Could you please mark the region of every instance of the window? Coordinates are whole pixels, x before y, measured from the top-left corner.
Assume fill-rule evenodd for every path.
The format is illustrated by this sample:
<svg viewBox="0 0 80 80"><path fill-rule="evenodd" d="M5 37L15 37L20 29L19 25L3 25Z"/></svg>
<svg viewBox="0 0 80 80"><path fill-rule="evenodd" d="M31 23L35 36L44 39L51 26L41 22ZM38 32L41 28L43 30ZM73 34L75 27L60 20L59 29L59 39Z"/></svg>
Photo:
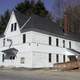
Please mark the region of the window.
<svg viewBox="0 0 80 80"><path fill-rule="evenodd" d="M11 24L11 32L14 31L16 31L17 27L17 23L13 23L15 24Z"/></svg>
<svg viewBox="0 0 80 80"><path fill-rule="evenodd" d="M17 23L14 23L14 31L16 31L17 25Z"/></svg>
<svg viewBox="0 0 80 80"><path fill-rule="evenodd" d="M11 33L13 30L13 24L11 24Z"/></svg>
<svg viewBox="0 0 80 80"><path fill-rule="evenodd" d="M65 40L63 40L63 48L65 48Z"/></svg>
<svg viewBox="0 0 80 80"><path fill-rule="evenodd" d="M3 39L3 46L5 46L5 39Z"/></svg>
<svg viewBox="0 0 80 80"><path fill-rule="evenodd" d="M59 41L57 37L56 41L56 45L58 48L59 44Z"/></svg>
<svg viewBox="0 0 80 80"><path fill-rule="evenodd" d="M49 62L51 62L51 57L52 57L50 52L49 55Z"/></svg>
<svg viewBox="0 0 80 80"><path fill-rule="evenodd" d="M2 54L2 62L4 62L4 54Z"/></svg>
<svg viewBox="0 0 80 80"><path fill-rule="evenodd" d="M70 61L77 61L76 56L72 55L73 56L68 56Z"/></svg>
<svg viewBox="0 0 80 80"><path fill-rule="evenodd" d="M14 60L15 58L15 56L10 56L10 60Z"/></svg>
<svg viewBox="0 0 80 80"><path fill-rule="evenodd" d="M65 55L63 55L63 62L65 62Z"/></svg>
<svg viewBox="0 0 80 80"><path fill-rule="evenodd" d="M56 54L56 61L58 64L59 60L59 56L60 55Z"/></svg>
<svg viewBox="0 0 80 80"><path fill-rule="evenodd" d="M49 45L51 45L51 37L49 37Z"/></svg>
<svg viewBox="0 0 80 80"><path fill-rule="evenodd" d="M69 48L71 48L71 42L69 42Z"/></svg>
<svg viewBox="0 0 80 80"><path fill-rule="evenodd" d="M23 57L21 57L21 62L19 63L24 64L25 60L25 58Z"/></svg>
<svg viewBox="0 0 80 80"><path fill-rule="evenodd" d="M26 43L26 34L23 34L23 43Z"/></svg>

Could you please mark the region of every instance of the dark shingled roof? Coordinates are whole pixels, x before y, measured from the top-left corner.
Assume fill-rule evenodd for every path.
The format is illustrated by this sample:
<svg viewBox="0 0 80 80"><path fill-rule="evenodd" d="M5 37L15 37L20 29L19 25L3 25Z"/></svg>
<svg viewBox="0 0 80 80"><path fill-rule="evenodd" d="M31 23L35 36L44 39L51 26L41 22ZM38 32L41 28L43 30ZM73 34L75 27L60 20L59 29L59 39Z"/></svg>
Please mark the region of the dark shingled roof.
<svg viewBox="0 0 80 80"><path fill-rule="evenodd" d="M14 10L15 15L18 22L20 28L24 25L28 18L29 17L24 15L18 11Z"/></svg>
<svg viewBox="0 0 80 80"><path fill-rule="evenodd" d="M31 28L43 30L49 32L57 34L60 34L64 31L59 27L58 26L58 25L50 20L49 18L45 17L38 16L36 15L32 15L30 20L24 27L21 31L21 32L25 32L27 29Z"/></svg>

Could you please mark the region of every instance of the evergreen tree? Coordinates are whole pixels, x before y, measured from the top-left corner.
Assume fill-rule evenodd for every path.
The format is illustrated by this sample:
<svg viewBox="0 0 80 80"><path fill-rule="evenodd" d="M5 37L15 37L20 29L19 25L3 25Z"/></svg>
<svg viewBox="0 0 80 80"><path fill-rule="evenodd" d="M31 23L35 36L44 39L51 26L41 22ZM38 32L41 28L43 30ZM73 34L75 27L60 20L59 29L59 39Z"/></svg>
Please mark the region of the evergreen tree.
<svg viewBox="0 0 80 80"><path fill-rule="evenodd" d="M36 10L35 8L35 14L37 14L41 16L46 16L48 13L49 12L45 9L44 4L41 0L39 0L35 6Z"/></svg>
<svg viewBox="0 0 80 80"><path fill-rule="evenodd" d="M25 1L18 4L17 3L16 10L20 11L20 12L25 14L26 13L29 8L30 10L31 5L29 1L27 0L25 0Z"/></svg>
<svg viewBox="0 0 80 80"><path fill-rule="evenodd" d="M28 14L36 14L41 16L45 16L49 13L48 12L45 8L44 3L40 0L36 1L38 2L36 4L33 0L30 2L29 0L25 0L25 1L21 3L16 6L16 10L20 11L21 13Z"/></svg>
<svg viewBox="0 0 80 80"><path fill-rule="evenodd" d="M0 25L0 33L2 33L5 29L9 20L10 16L10 13L8 9L4 14L4 15L1 16Z"/></svg>

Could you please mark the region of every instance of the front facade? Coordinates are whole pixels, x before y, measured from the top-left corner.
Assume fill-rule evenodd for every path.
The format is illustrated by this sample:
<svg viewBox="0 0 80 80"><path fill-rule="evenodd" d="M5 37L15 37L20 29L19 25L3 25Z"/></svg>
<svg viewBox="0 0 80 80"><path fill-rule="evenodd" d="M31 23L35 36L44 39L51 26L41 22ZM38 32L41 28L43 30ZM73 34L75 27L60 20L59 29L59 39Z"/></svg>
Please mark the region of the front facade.
<svg viewBox="0 0 80 80"><path fill-rule="evenodd" d="M46 28L46 30L47 31L41 30L41 27L39 28L40 27L36 28L33 27L37 26L42 26L43 22L41 23L42 22L38 23L37 21L35 16L33 17L26 17L19 13L20 12L13 11L11 15L10 19L8 23L5 31L3 36L0 39L0 66L2 66L9 67L7 66L14 67L18 67L35 68L44 68L53 67L55 63L61 63L65 62L70 61L69 55L70 56L75 56L77 58L79 56L80 48L80 44L79 40L74 40L73 38L69 38L71 39L61 36L60 36L56 34L52 34L49 32L47 30L50 30ZM39 24L34 25L35 22ZM51 26L55 27L54 25ZM33 25L30 24L34 23L33 24ZM49 27L48 24L47 26ZM34 18L36 19L33 19Z"/></svg>

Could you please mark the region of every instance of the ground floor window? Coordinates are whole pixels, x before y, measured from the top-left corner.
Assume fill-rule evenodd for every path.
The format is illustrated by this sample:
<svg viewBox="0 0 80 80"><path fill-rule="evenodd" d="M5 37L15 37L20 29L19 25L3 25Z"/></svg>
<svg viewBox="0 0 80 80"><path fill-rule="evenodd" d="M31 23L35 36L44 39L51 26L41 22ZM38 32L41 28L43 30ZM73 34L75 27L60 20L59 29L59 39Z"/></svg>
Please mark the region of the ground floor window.
<svg viewBox="0 0 80 80"><path fill-rule="evenodd" d="M50 52L49 55L49 62L51 62L52 58L51 59L52 56Z"/></svg>
<svg viewBox="0 0 80 80"><path fill-rule="evenodd" d="M70 61L77 61L76 56L72 55L74 56L68 56Z"/></svg>
<svg viewBox="0 0 80 80"><path fill-rule="evenodd" d="M58 64L59 60L59 54L56 54L56 61Z"/></svg>
<svg viewBox="0 0 80 80"><path fill-rule="evenodd" d="M4 62L4 54L2 54L2 62Z"/></svg>
<svg viewBox="0 0 80 80"><path fill-rule="evenodd" d="M66 56L64 54L63 56L63 62L65 63L66 60Z"/></svg>
<svg viewBox="0 0 80 80"><path fill-rule="evenodd" d="M25 58L23 57L21 57L21 59L20 63L23 64L25 63Z"/></svg>
<svg viewBox="0 0 80 80"><path fill-rule="evenodd" d="M16 56L17 55L12 55L6 54L2 54L2 62L4 62L4 60L14 60Z"/></svg>

